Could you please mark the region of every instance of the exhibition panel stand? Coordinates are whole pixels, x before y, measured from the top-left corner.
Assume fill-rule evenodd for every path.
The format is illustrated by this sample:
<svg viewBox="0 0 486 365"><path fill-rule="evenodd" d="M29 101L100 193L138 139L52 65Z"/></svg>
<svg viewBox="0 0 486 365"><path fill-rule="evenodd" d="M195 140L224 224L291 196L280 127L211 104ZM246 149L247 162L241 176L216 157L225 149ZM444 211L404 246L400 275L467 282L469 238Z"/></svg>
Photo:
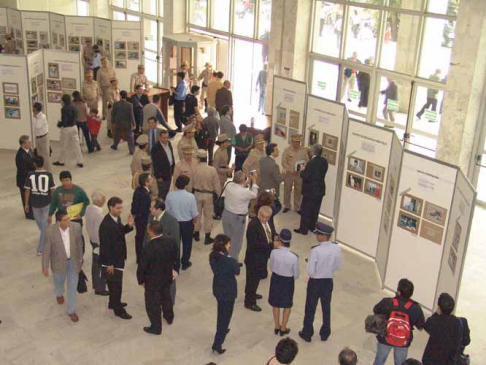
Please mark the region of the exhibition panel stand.
<svg viewBox="0 0 486 365"><path fill-rule="evenodd" d="M128 92L130 92L130 76L137 71L138 64L141 64L141 31L140 22L112 21L112 31L113 49L114 55L113 59L114 67L119 83L119 88Z"/></svg>
<svg viewBox="0 0 486 365"><path fill-rule="evenodd" d="M339 167L343 161L339 159L342 146L342 140L343 130L347 130L347 120L344 119L345 115L345 105L309 94L307 98L306 119L306 131L305 146L310 147L314 144L321 144L323 147L323 156L327 159L329 166L325 181L326 183L326 194L323 199L320 211L321 214L332 220L334 216L336 189L338 182L338 176Z"/></svg>
<svg viewBox="0 0 486 365"><path fill-rule="evenodd" d="M44 65L44 59L42 51L35 51L37 52L30 53L27 57L28 76L30 93L31 107L36 102L40 102L44 106L46 101L45 96L45 88ZM45 109L43 113L46 113Z"/></svg>
<svg viewBox="0 0 486 365"><path fill-rule="evenodd" d="M304 129L304 121L307 87L306 83L278 76L274 76L273 83L273 106L272 121L271 142L277 144L280 152L277 163L281 164L281 156L284 150L288 147L291 136L295 134L305 134Z"/></svg>
<svg viewBox="0 0 486 365"><path fill-rule="evenodd" d="M9 33L7 23L8 25L7 16L7 9L5 8L0 8L0 43L5 45L6 41L5 36Z"/></svg>
<svg viewBox="0 0 486 365"><path fill-rule="evenodd" d="M23 35L24 37L24 48L27 54L34 52L39 49L46 49L50 47L50 34L49 27L50 23L49 18L49 13L45 12L31 11L22 11L21 14Z"/></svg>
<svg viewBox="0 0 486 365"><path fill-rule="evenodd" d="M23 40L22 25L21 12L15 9L7 8L7 20L8 30L11 36L12 36L16 43L18 54L24 54L24 45Z"/></svg>
<svg viewBox="0 0 486 365"><path fill-rule="evenodd" d="M112 60L112 24L111 20L104 19L100 18L94 18L94 36L95 38L94 43L98 46L100 51L102 55L107 57L110 60Z"/></svg>
<svg viewBox="0 0 486 365"><path fill-rule="evenodd" d="M92 17L72 16L65 16L66 27L67 45L67 50L71 52L82 52L88 41L90 41L92 46L94 45L93 41L94 35L94 20ZM84 70L88 67L84 63L84 59L82 59L83 71L83 79L84 77Z"/></svg>
<svg viewBox="0 0 486 365"><path fill-rule="evenodd" d="M66 16L54 13L49 13L50 28L51 44L51 49L66 50L66 32L65 17Z"/></svg>

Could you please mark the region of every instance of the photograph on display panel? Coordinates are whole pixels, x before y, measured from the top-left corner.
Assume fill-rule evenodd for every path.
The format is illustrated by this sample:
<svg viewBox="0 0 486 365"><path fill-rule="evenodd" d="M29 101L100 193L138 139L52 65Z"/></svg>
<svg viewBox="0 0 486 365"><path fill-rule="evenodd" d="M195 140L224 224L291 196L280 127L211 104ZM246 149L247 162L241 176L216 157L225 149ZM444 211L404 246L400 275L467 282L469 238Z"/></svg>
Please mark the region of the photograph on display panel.
<svg viewBox="0 0 486 365"><path fill-rule="evenodd" d="M127 45L127 49L133 51L138 51L140 47L139 44L139 42L128 42Z"/></svg>
<svg viewBox="0 0 486 365"><path fill-rule="evenodd" d="M384 180L385 172L385 168L381 166L368 162L366 172L366 176L371 179L378 180L376 181L383 182Z"/></svg>
<svg viewBox="0 0 486 365"><path fill-rule="evenodd" d="M57 91L61 91L62 89L60 80L55 80L47 79L46 82L46 86L47 90Z"/></svg>
<svg viewBox="0 0 486 365"><path fill-rule="evenodd" d="M18 95L4 95L4 106L7 107L20 107L20 100Z"/></svg>
<svg viewBox="0 0 486 365"><path fill-rule="evenodd" d="M282 138L286 139L287 137L287 128L279 125L275 125L274 134L275 135Z"/></svg>
<svg viewBox="0 0 486 365"><path fill-rule="evenodd" d="M128 51L130 52L127 52L127 56L129 60L139 60L140 56L139 57L139 52L132 51Z"/></svg>
<svg viewBox="0 0 486 365"><path fill-rule="evenodd" d="M31 79L31 90L32 94L38 93L37 92L37 78L35 77Z"/></svg>
<svg viewBox="0 0 486 365"><path fill-rule="evenodd" d="M127 61L125 60L115 60L115 68L127 68Z"/></svg>
<svg viewBox="0 0 486 365"><path fill-rule="evenodd" d="M38 47L38 42L33 40L28 40L27 43L27 47L28 49L32 49L36 50Z"/></svg>
<svg viewBox="0 0 486 365"><path fill-rule="evenodd" d="M423 220L422 223L420 232L420 236L437 244L440 245L442 244L442 240L444 228L436 225L425 220Z"/></svg>
<svg viewBox="0 0 486 365"><path fill-rule="evenodd" d="M116 41L115 44L115 50L126 50L126 42Z"/></svg>
<svg viewBox="0 0 486 365"><path fill-rule="evenodd" d="M79 52L80 50L80 46L78 45L70 45L69 47L69 51L74 52Z"/></svg>
<svg viewBox="0 0 486 365"><path fill-rule="evenodd" d="M38 33L35 31L26 31L26 40L29 41L37 41L38 37Z"/></svg>
<svg viewBox="0 0 486 365"><path fill-rule="evenodd" d="M53 79L59 79L59 64L57 63L48 63L48 78Z"/></svg>
<svg viewBox="0 0 486 365"><path fill-rule="evenodd" d="M277 120L276 118L276 123L282 125L286 126L286 109L281 107L277 107L276 110Z"/></svg>
<svg viewBox="0 0 486 365"><path fill-rule="evenodd" d="M322 157L324 157L327 161L329 165L331 165L335 166L336 164L337 156L337 152L326 148L323 148Z"/></svg>
<svg viewBox="0 0 486 365"><path fill-rule="evenodd" d="M106 52L110 52L111 47L110 46L110 41L105 39L104 44L104 48Z"/></svg>
<svg viewBox="0 0 486 365"><path fill-rule="evenodd" d="M292 110L290 110L290 116L289 123L289 127L295 129L299 129L300 123L300 113L296 111Z"/></svg>
<svg viewBox="0 0 486 365"><path fill-rule="evenodd" d="M367 179L366 180L365 182L364 193L374 197L378 199L381 199L383 187L383 185L371 180Z"/></svg>
<svg viewBox="0 0 486 365"><path fill-rule="evenodd" d="M125 60L127 57L127 55L126 51L115 51L115 60L120 60L118 59Z"/></svg>
<svg viewBox="0 0 486 365"><path fill-rule="evenodd" d="M348 172L347 174L346 181L346 186L355 190L362 192L363 190L363 177L356 175L353 174Z"/></svg>
<svg viewBox="0 0 486 365"><path fill-rule="evenodd" d="M308 145L309 147L319 143L319 131L311 129L309 129Z"/></svg>
<svg viewBox="0 0 486 365"><path fill-rule="evenodd" d="M69 36L68 40L70 45L80 45L80 37L76 36Z"/></svg>
<svg viewBox="0 0 486 365"><path fill-rule="evenodd" d="M47 99L49 103L61 103L62 93L58 93L48 92L47 95Z"/></svg>
<svg viewBox="0 0 486 365"><path fill-rule="evenodd" d="M399 211L398 221L397 226L412 233L417 234L419 230L420 224L420 219L407 213L403 211Z"/></svg>
<svg viewBox="0 0 486 365"><path fill-rule="evenodd" d="M75 90L76 88L76 79L72 78L62 78L62 89L68 89Z"/></svg>
<svg viewBox="0 0 486 365"><path fill-rule="evenodd" d="M11 35L15 37L17 39L22 39L22 34L21 30L17 29L12 29L11 31Z"/></svg>
<svg viewBox="0 0 486 365"><path fill-rule="evenodd" d="M410 213L414 214L418 216L421 216L423 204L423 200L412 195L408 194L403 194L401 200L401 209L408 211Z"/></svg>
<svg viewBox="0 0 486 365"><path fill-rule="evenodd" d="M453 274L455 274L457 261L457 255L451 247L450 249L448 261L449 266Z"/></svg>
<svg viewBox="0 0 486 365"><path fill-rule="evenodd" d="M101 48L103 48L103 39L99 38L97 38L96 41L96 45Z"/></svg>
<svg viewBox="0 0 486 365"><path fill-rule="evenodd" d="M348 157L348 170L359 174L364 174L365 169L366 165L366 161L362 159L357 158L353 156L349 156L351 157Z"/></svg>
<svg viewBox="0 0 486 365"><path fill-rule="evenodd" d="M21 119L21 113L19 108L15 108L5 107L5 118L10 119Z"/></svg>
<svg viewBox="0 0 486 365"><path fill-rule="evenodd" d="M46 32L39 32L39 42L43 44L45 44L49 43L48 40L48 33Z"/></svg>
<svg viewBox="0 0 486 365"><path fill-rule="evenodd" d="M336 151L337 151L339 138L335 136L325 133L323 133L323 138L322 143L323 147Z"/></svg>
<svg viewBox="0 0 486 365"><path fill-rule="evenodd" d="M443 226L445 225L447 213L447 209L438 206L426 201L424 211L423 218L440 225Z"/></svg>
<svg viewBox="0 0 486 365"><path fill-rule="evenodd" d="M2 83L3 87L3 93L8 94L19 94L19 87L17 83L12 83L4 82Z"/></svg>
<svg viewBox="0 0 486 365"><path fill-rule="evenodd" d="M459 222L457 220L455 225L453 238L452 245L456 252L458 252L460 239L461 238L462 228Z"/></svg>

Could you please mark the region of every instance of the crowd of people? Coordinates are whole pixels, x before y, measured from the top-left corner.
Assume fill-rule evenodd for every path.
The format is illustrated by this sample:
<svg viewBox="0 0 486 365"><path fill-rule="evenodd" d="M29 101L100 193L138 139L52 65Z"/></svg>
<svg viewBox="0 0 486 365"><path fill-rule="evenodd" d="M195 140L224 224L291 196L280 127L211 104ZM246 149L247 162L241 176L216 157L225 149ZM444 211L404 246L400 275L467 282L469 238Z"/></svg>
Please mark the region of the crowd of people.
<svg viewBox="0 0 486 365"><path fill-rule="evenodd" d="M135 255L138 283L145 289L145 305L150 324L142 330L156 336L162 333L162 317L168 325L173 324L177 276L192 267L191 257L193 240L211 246L209 262L213 275L213 294L217 301L217 324L212 349L214 353L223 354L238 291L236 278L245 267L244 308L260 313L262 295L258 293L259 283L270 275L269 304L272 308L275 336L287 336L296 280L300 274L299 257L291 251L292 233L288 228L277 231L275 216L293 210L300 215L300 225L293 230L298 235L314 234L318 244L311 248L306 267L308 279L303 326L298 335L304 342L311 342L314 335L315 314L320 300L323 319L319 329L319 339L326 342L331 334L331 306L334 273L344 265L340 246L331 240L334 228L317 220L325 191L325 180L328 164L321 145L315 143L310 149L302 146L302 135L293 135L278 164L280 151L276 143L268 143L263 132L242 124L237 134L233 119L231 84L221 72L213 72L209 63L197 79L202 82L201 88L183 63L172 92L176 130L170 127L160 108L160 99L155 95L151 101L144 92L150 87L141 64L130 80L132 96L118 89L116 76L103 57L95 81L93 70L87 70L82 90L62 97L61 122L61 150L54 166L64 166L67 156L74 151L78 168L84 166L79 136L81 129L89 153L102 150L96 138L105 118L108 135L114 139L111 148L116 151L122 138L126 141L131 155L131 184L134 190L126 225L120 219L127 206L118 196L107 197L100 189L91 192L90 199L83 188L75 184L70 170L61 171L57 188L51 169L47 120L40 102L33 105L33 120L36 148L35 154L29 136L20 136L16 159L17 181L26 218L35 219L40 231L37 254L42 257L42 271L47 277L52 270L57 304L64 305L64 294L67 290L67 313L73 322L80 321L76 311L76 295L86 248L83 233L86 227L92 249L91 284L96 295L109 297L108 307L119 318L129 321L128 305L122 301L124 269L128 258L126 234L135 229ZM399 282L396 297L384 299L374 307L374 314L383 316L390 327L400 319L406 328L379 334L375 365L385 364L389 352L394 349L395 365L416 364L406 356L413 339L413 328L424 329L431 335L422 359L424 364L452 364L462 355L469 336L467 321L452 316L454 299L446 293L440 295L437 312L425 321L421 306L412 300L413 284L405 278ZM298 354L298 344L286 337L278 343L275 355L267 364L290 364ZM339 355L339 364L357 364L356 352L346 347ZM221 220L223 233L211 237L216 220ZM174 153L173 138L178 131L183 134ZM245 240L246 247L243 261L240 256ZM96 110L102 101L102 116ZM109 213L102 215L106 203Z"/></svg>

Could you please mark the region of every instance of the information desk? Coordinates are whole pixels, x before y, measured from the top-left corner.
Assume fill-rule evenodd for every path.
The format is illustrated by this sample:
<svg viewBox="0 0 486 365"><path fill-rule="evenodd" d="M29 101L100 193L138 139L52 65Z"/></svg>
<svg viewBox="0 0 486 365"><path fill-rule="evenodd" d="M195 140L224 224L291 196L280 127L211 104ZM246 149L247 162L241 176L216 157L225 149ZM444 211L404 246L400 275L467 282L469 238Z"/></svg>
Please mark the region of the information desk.
<svg viewBox="0 0 486 365"><path fill-rule="evenodd" d="M151 102L154 95L159 95L160 97L160 101L159 106L161 109L164 117L167 122L168 122L168 101L170 97L170 90L168 89L156 87L153 87L148 90L144 90L144 94L148 96ZM130 97L135 94L133 93L135 92L131 92L127 95Z"/></svg>

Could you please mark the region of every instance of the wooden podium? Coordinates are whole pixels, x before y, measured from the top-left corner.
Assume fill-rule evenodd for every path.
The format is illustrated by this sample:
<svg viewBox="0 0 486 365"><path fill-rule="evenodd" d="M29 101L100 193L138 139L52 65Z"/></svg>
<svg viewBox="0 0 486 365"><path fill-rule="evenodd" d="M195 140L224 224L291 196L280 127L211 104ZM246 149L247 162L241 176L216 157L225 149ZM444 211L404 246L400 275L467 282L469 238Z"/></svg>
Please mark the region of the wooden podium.
<svg viewBox="0 0 486 365"><path fill-rule="evenodd" d="M170 90L168 89L157 87L152 87L148 90L144 90L144 94L148 96L149 100L152 101L152 97L155 95L159 95L160 97L160 101L159 106L161 110L166 121L168 122L168 101L170 97ZM135 92L130 92L128 96L130 97L135 94L133 93Z"/></svg>

